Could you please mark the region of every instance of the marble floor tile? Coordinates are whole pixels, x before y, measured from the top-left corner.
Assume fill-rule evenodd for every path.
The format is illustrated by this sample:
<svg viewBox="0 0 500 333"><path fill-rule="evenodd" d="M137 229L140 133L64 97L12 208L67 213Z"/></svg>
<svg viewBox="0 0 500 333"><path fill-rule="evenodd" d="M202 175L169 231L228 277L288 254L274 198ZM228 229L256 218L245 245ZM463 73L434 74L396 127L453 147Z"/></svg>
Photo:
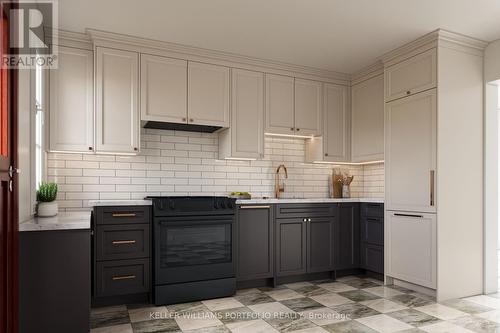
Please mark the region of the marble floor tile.
<svg viewBox="0 0 500 333"><path fill-rule="evenodd" d="M392 284L394 285L388 285L388 287L389 287L396 290L401 292L404 293L410 293L414 291L409 289L408 289L404 287L396 285Z"/></svg>
<svg viewBox="0 0 500 333"><path fill-rule="evenodd" d="M218 326L206 327L192 330L184 331L182 332L185 333L231 333L231 332L226 326L222 325L223 326Z"/></svg>
<svg viewBox="0 0 500 333"><path fill-rule="evenodd" d="M500 310L492 310L494 311L485 312L477 314L476 315L476 316L492 321L500 324Z"/></svg>
<svg viewBox="0 0 500 333"><path fill-rule="evenodd" d="M233 297L227 297L225 298L221 298L202 301L202 305L203 303L209 310L214 311L228 309L241 307L244 305L238 301Z"/></svg>
<svg viewBox="0 0 500 333"><path fill-rule="evenodd" d="M462 317L449 321L452 323L462 327L478 333L495 333L500 331L500 324L490 321L486 319L474 316L466 316Z"/></svg>
<svg viewBox="0 0 500 333"><path fill-rule="evenodd" d="M317 285L322 284L335 282L335 280L331 279L320 279L322 280L318 280L308 281L311 283L315 285Z"/></svg>
<svg viewBox="0 0 500 333"><path fill-rule="evenodd" d="M399 311L388 313L387 315L406 323L411 325L415 327L419 327L436 323L440 322L441 320L437 318L416 310L412 309L405 309Z"/></svg>
<svg viewBox="0 0 500 333"><path fill-rule="evenodd" d="M235 299L244 305L248 306L251 305L266 303L274 302L275 300L269 296L264 293L259 291L256 289L257 292L240 295L235 296Z"/></svg>
<svg viewBox="0 0 500 333"><path fill-rule="evenodd" d="M165 306L168 312L172 314L178 314L176 315L192 313L205 312L209 311L207 307L203 304L200 302L192 302L188 303L183 303Z"/></svg>
<svg viewBox="0 0 500 333"><path fill-rule="evenodd" d="M130 323L128 311L125 306L120 307L112 307L96 309L91 311L90 322L91 328L96 328L108 326L112 326L122 324L126 324Z"/></svg>
<svg viewBox="0 0 500 333"><path fill-rule="evenodd" d="M322 288L323 288L332 292L344 292L349 291L356 290L356 288L340 282L328 282L330 283L325 283L317 285Z"/></svg>
<svg viewBox="0 0 500 333"><path fill-rule="evenodd" d="M121 324L123 325L119 325L104 327L92 329L91 328L90 333L133 333L132 325L128 324Z"/></svg>
<svg viewBox="0 0 500 333"><path fill-rule="evenodd" d="M295 332L299 330L316 327L316 325L310 321L297 314L297 316L290 318L274 318L266 319L264 320L277 330L281 332Z"/></svg>
<svg viewBox="0 0 500 333"><path fill-rule="evenodd" d="M356 319L358 322L378 332L383 333L391 333L413 328L413 326L384 314L380 314L375 316Z"/></svg>
<svg viewBox="0 0 500 333"><path fill-rule="evenodd" d="M500 309L500 299L484 295L477 295L479 296L475 296L464 298L463 299L463 300L475 303L481 305L496 309Z"/></svg>
<svg viewBox="0 0 500 333"><path fill-rule="evenodd" d="M161 319L165 318L168 314L167 310L165 306L158 307L146 307L142 308L130 309L128 311L130 319L130 322L136 322L157 319Z"/></svg>
<svg viewBox="0 0 500 333"><path fill-rule="evenodd" d="M388 297L403 294L403 293L394 289L387 287L383 286L379 286L377 287L367 288L363 289L363 290L371 293L380 297Z"/></svg>
<svg viewBox="0 0 500 333"><path fill-rule="evenodd" d="M342 282L354 280L359 280L361 279L357 276L351 275L348 276L340 277L335 280L341 282Z"/></svg>
<svg viewBox="0 0 500 333"><path fill-rule="evenodd" d="M351 300L357 302L365 301L370 300L379 299L380 297L368 292L361 290L351 290L353 291L339 292L338 294Z"/></svg>
<svg viewBox="0 0 500 333"><path fill-rule="evenodd" d="M295 289L296 292L301 294L304 296L309 297L322 294L329 293L330 291L326 289L322 288L318 286L313 285L311 286L306 286L299 288Z"/></svg>
<svg viewBox="0 0 500 333"><path fill-rule="evenodd" d="M322 327L326 330L331 333L343 333L347 332L352 333L376 333L378 332L356 321L350 320L352 321L346 321L328 325Z"/></svg>
<svg viewBox="0 0 500 333"><path fill-rule="evenodd" d="M471 302L460 299L457 299L453 300L449 300L442 302L442 304L470 314L474 314L492 311L495 309L488 307L484 306Z"/></svg>
<svg viewBox="0 0 500 333"><path fill-rule="evenodd" d="M236 296L249 294L253 294L261 292L260 288L248 288L244 289L238 289L236 292ZM269 287L262 287L266 289Z"/></svg>
<svg viewBox="0 0 500 333"><path fill-rule="evenodd" d="M380 298L382 299L371 300L360 302L360 303L377 311L381 313L385 313L397 311L402 310L407 308L406 306L384 299Z"/></svg>
<svg viewBox="0 0 500 333"><path fill-rule="evenodd" d="M269 324L262 319L258 319L258 320L239 322L228 324L227 323L227 327L234 333L274 333L279 332Z"/></svg>
<svg viewBox="0 0 500 333"><path fill-rule="evenodd" d="M260 315L262 319L267 319L267 317L290 317L291 314L296 314L293 310L283 304L287 301L280 302L276 302L259 304L248 306L252 311Z"/></svg>
<svg viewBox="0 0 500 333"><path fill-rule="evenodd" d="M323 305L317 302L310 298L304 297L305 298L300 298L287 300L280 302L283 304L294 311L298 312L316 309L317 308L323 307Z"/></svg>
<svg viewBox="0 0 500 333"><path fill-rule="evenodd" d="M419 297L407 294L400 294L402 295L397 295L389 297L387 298L390 300L408 307L419 307L427 305L433 304L433 302L419 298Z"/></svg>
<svg viewBox="0 0 500 333"><path fill-rule="evenodd" d="M352 279L354 280L349 280L342 283L344 283L350 286L358 289L371 288L380 286L380 285L370 281L362 279Z"/></svg>
<svg viewBox="0 0 500 333"><path fill-rule="evenodd" d="M435 303L427 306L419 307L414 308L414 309L432 316L438 318L442 320L449 320L465 316L468 314L461 311L441 304Z"/></svg>
<svg viewBox="0 0 500 333"><path fill-rule="evenodd" d="M277 290L273 290L265 292L265 294L266 294L273 298L274 300L278 301L289 300L287 299L301 298L304 296L295 291L290 289L279 289Z"/></svg>
<svg viewBox="0 0 500 333"><path fill-rule="evenodd" d="M176 317L175 320L177 324L183 331L203 328L222 325L222 322L211 312L206 312L190 313L182 315Z"/></svg>
<svg viewBox="0 0 500 333"><path fill-rule="evenodd" d="M224 310L214 311L214 313L220 321L221 321L225 324L237 322L242 321L246 321L259 319L257 314L253 312L253 311L246 307L239 307L241 308L226 309Z"/></svg>
<svg viewBox="0 0 500 333"><path fill-rule="evenodd" d="M298 282L287 284L285 284L285 288L286 287L290 289L294 289L292 290L298 289L303 287L307 287L314 286L314 284L310 282L306 281L302 282Z"/></svg>
<svg viewBox="0 0 500 333"><path fill-rule="evenodd" d="M302 311L301 313L304 317L312 322L317 325L322 326L348 320L345 316L338 313L330 308L324 307L316 309L312 310Z"/></svg>
<svg viewBox="0 0 500 333"><path fill-rule="evenodd" d="M294 333L328 333L328 331L321 327L315 325L314 327L303 329L295 331L292 332Z"/></svg>
<svg viewBox="0 0 500 333"><path fill-rule="evenodd" d="M117 312L125 310L127 310L127 306L125 305L118 305L114 306L100 307L92 308L91 311L91 315L96 315L106 313Z"/></svg>
<svg viewBox="0 0 500 333"><path fill-rule="evenodd" d="M168 332L180 332L181 330L174 319L162 319L158 320L150 320L132 323L133 333L139 333Z"/></svg>
<svg viewBox="0 0 500 333"><path fill-rule="evenodd" d="M339 295L335 293L325 293L327 294L323 294L315 296L311 296L310 298L319 303L325 306L330 307L348 303L352 303L354 302L345 297Z"/></svg>
<svg viewBox="0 0 500 333"><path fill-rule="evenodd" d="M358 303L348 303L333 307L332 308L334 311L342 315L344 315L349 319L355 319L364 317L373 316L381 313L377 311L362 304Z"/></svg>
<svg viewBox="0 0 500 333"><path fill-rule="evenodd" d="M451 323L447 322L442 322L430 325L421 328L422 331L432 333L473 333L473 331L467 329Z"/></svg>

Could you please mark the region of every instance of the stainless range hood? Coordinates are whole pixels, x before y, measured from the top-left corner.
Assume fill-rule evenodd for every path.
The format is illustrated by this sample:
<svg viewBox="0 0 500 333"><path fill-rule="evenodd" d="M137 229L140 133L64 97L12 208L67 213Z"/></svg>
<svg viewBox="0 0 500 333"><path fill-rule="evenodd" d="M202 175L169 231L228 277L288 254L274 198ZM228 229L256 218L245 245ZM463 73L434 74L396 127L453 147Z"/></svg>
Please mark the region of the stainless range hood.
<svg viewBox="0 0 500 333"><path fill-rule="evenodd" d="M150 121L146 121L143 126L144 128L159 129L170 130L187 131L194 132L213 133L217 131L223 127L217 126L212 126L200 125L188 124L172 123L166 122Z"/></svg>

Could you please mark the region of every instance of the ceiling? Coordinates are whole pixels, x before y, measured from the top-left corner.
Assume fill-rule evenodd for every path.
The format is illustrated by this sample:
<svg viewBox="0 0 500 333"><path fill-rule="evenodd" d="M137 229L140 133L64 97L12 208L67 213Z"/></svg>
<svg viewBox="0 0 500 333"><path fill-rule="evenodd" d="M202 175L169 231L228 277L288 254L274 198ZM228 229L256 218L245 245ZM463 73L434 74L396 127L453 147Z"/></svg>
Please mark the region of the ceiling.
<svg viewBox="0 0 500 333"><path fill-rule="evenodd" d="M430 31L441 28L460 33L487 41L492 41L500 38L500 0L495 0L83 0L59 0L59 28L82 33L86 27L227 52L347 73L352 73L370 64L379 56Z"/></svg>

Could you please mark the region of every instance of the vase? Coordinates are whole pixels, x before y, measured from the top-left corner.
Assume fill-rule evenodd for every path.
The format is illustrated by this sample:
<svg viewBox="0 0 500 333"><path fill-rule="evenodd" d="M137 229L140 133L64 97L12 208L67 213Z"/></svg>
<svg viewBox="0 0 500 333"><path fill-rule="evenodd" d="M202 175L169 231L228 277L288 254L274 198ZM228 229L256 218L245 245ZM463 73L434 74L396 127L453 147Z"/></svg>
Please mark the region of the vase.
<svg viewBox="0 0 500 333"><path fill-rule="evenodd" d="M42 217L52 217L57 215L58 211L58 206L57 202L53 201L54 202L40 202L38 203L37 212L37 216Z"/></svg>
<svg viewBox="0 0 500 333"><path fill-rule="evenodd" d="M350 198L350 189L349 185L343 185L342 188L342 198Z"/></svg>

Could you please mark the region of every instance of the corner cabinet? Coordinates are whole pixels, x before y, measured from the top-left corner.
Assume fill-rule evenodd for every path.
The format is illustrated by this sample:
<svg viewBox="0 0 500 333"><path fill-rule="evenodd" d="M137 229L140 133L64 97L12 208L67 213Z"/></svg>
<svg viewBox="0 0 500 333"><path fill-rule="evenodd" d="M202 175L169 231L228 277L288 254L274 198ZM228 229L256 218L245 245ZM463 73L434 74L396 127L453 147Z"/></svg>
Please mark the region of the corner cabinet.
<svg viewBox="0 0 500 333"><path fill-rule="evenodd" d="M114 153L129 153L136 154L139 150L139 87L138 83L139 65L139 53L101 47L96 47L96 148L97 152Z"/></svg>
<svg viewBox="0 0 500 333"><path fill-rule="evenodd" d="M93 86L94 82L93 71L93 52L89 50L59 46L59 64L58 69L49 71L49 111L48 115L49 129L49 150L64 152L94 152L94 107Z"/></svg>
<svg viewBox="0 0 500 333"><path fill-rule="evenodd" d="M231 97L231 127L219 133L219 158L223 159L232 158L259 159L263 157L264 147L264 74L262 73L238 69L232 69L231 74L232 81Z"/></svg>

